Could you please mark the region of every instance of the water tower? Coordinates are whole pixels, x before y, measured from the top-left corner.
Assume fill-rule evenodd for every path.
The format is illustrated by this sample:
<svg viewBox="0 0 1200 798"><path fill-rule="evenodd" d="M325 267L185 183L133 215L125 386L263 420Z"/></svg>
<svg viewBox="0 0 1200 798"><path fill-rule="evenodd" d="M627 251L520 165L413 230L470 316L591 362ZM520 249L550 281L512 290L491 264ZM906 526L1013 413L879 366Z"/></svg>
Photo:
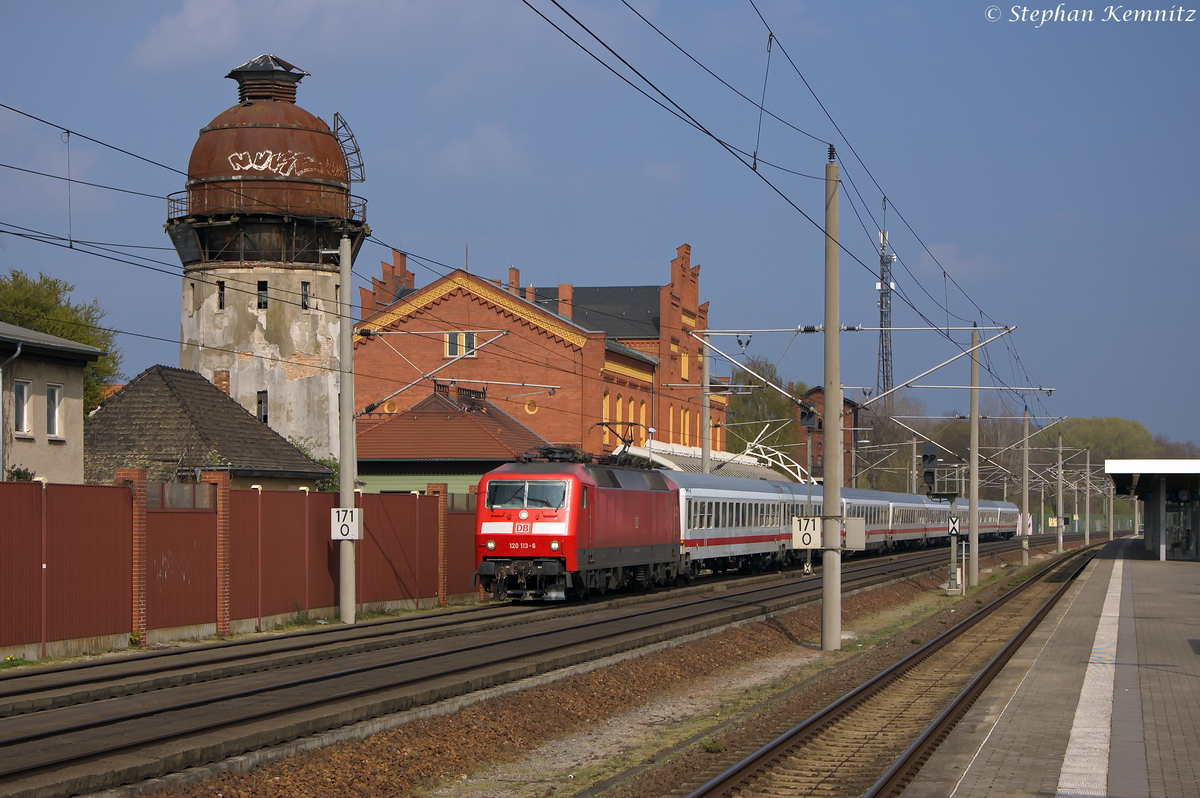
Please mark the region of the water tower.
<svg viewBox="0 0 1200 798"><path fill-rule="evenodd" d="M189 162L186 191L169 196L166 229L184 266L180 366L201 373L284 437L309 439L317 456L336 451L339 380L338 348L340 291L337 249L343 233L350 237L355 256L369 230L365 222L365 201L350 194L350 183L362 180L362 161L352 135L339 116L334 115L334 128L295 104L297 85L308 73L268 53L237 67L226 76L238 82L238 104L221 113L201 130Z"/></svg>

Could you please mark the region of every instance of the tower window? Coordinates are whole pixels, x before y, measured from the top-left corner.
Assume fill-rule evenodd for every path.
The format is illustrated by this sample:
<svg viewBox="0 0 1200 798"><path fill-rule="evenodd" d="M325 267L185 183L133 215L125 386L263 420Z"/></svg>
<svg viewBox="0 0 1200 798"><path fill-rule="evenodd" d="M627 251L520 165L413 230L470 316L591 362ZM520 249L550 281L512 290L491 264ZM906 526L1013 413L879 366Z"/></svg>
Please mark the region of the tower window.
<svg viewBox="0 0 1200 798"><path fill-rule="evenodd" d="M256 415L257 419L264 424L268 424L268 391L262 390L257 392Z"/></svg>
<svg viewBox="0 0 1200 798"><path fill-rule="evenodd" d="M257 281L257 309L266 309L268 306L267 289L268 291L268 282L264 280Z"/></svg>
<svg viewBox="0 0 1200 798"><path fill-rule="evenodd" d="M449 358L461 356L470 357L476 357L476 341L474 332L447 332L445 336L445 356Z"/></svg>
<svg viewBox="0 0 1200 798"><path fill-rule="evenodd" d="M311 308L310 282L301 282L301 310L310 310Z"/></svg>
<svg viewBox="0 0 1200 798"><path fill-rule="evenodd" d="M226 292L225 290L226 286L225 281L217 281L217 310L221 311L225 309L226 305Z"/></svg>

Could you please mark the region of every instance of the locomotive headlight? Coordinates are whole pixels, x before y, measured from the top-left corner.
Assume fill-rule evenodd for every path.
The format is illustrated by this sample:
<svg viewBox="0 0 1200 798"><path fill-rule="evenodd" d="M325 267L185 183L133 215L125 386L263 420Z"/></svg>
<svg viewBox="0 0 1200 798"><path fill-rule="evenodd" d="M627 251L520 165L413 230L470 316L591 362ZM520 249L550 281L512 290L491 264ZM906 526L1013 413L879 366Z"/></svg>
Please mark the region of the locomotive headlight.
<svg viewBox="0 0 1200 798"><path fill-rule="evenodd" d="M527 510L521 509L518 514L518 518L521 520L525 520L530 516Z"/></svg>
<svg viewBox="0 0 1200 798"><path fill-rule="evenodd" d="M487 540L485 545L488 550L496 550L496 544L494 540Z"/></svg>
<svg viewBox="0 0 1200 798"><path fill-rule="evenodd" d="M560 550L561 546L560 542L557 540L552 540L550 543L550 549L556 552Z"/></svg>

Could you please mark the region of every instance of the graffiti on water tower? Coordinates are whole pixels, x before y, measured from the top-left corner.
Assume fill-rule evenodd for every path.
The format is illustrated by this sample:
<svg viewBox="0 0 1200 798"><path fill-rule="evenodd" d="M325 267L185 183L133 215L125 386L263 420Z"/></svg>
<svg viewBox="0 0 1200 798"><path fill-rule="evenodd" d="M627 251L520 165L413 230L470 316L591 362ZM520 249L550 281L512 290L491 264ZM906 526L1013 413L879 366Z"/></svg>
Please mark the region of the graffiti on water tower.
<svg viewBox="0 0 1200 798"><path fill-rule="evenodd" d="M263 150L253 154L249 152L236 152L231 154L228 159L235 172L242 171L267 171L283 176L300 176L320 170L315 165L315 159L307 155L290 151L278 153L271 150Z"/></svg>

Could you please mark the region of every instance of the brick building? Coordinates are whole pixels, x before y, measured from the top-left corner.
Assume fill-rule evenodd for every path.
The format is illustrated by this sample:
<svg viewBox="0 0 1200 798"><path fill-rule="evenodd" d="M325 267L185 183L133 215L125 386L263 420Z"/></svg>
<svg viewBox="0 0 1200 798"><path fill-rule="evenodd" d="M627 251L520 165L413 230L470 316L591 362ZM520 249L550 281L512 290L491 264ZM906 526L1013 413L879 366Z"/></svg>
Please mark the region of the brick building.
<svg viewBox="0 0 1200 798"><path fill-rule="evenodd" d="M830 422L825 413L825 397L823 386L818 386L809 390L801 396L801 402L815 407L817 415L817 423L812 432L812 476L823 483L825 472L824 464L825 456L825 426ZM843 454L843 486L854 487L856 441L858 433L860 404L843 397L844 408L841 418ZM808 440L801 422L799 403L795 408L795 425L801 430L798 450L797 461L802 465L806 463Z"/></svg>
<svg viewBox="0 0 1200 798"><path fill-rule="evenodd" d="M552 287L521 287L519 270L510 267L507 282L489 280L459 269L419 289L402 253L395 252L370 290L361 288L362 319L356 327L355 370L357 410L398 414L429 396L434 381L487 391L488 400L554 444L576 446L599 454L619 447L618 433L644 446L649 428L656 428L655 440L690 446L700 445L701 345L688 333L707 327L708 303L699 304L699 266L691 266L690 246L683 244L670 264L670 280L662 286L579 287L567 283ZM723 450L724 397L713 396L713 449Z"/></svg>

